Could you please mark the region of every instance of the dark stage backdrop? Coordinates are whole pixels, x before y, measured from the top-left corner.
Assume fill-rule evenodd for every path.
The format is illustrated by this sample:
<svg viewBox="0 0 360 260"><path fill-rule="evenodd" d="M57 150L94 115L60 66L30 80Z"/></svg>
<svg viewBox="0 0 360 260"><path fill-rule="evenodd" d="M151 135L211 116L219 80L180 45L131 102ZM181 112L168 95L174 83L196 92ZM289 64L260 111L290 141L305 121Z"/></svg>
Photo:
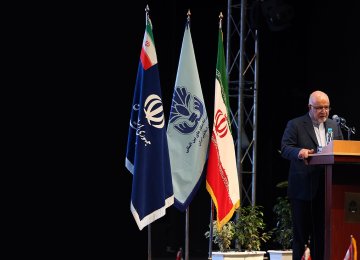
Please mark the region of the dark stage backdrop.
<svg viewBox="0 0 360 260"><path fill-rule="evenodd" d="M168 115L174 85L187 10L191 10L191 30L200 78L211 126L212 122L218 26L218 14L224 12L224 34L226 30L227 1L191 1L187 0L175 1L136 0L121 4L106 4L77 6L74 12L70 7L62 17L66 30L59 21L57 29L62 35L57 38L59 50L66 60L61 67L61 83L68 90L65 95L61 86L57 92L63 99L62 106L67 113L60 127L70 140L61 136L67 153L60 155L59 168L67 160L72 161L61 172L68 172L69 179L65 180L63 194L69 200L63 201L64 210L59 210L58 231L67 237L63 250L76 249L76 255L98 255L105 259L121 259L124 252L135 254L130 259L147 259L147 227L140 232L130 212L130 203L132 176L125 168L125 154L131 105L142 41L145 28L145 5L149 4L159 65L164 107ZM287 178L288 162L279 157L280 140L286 123L290 118L306 113L309 93L318 89L329 93L332 108L331 115L336 114L345 118L350 125L360 129L359 90L359 45L356 41L357 33L355 8L350 1L300 1L282 0L293 7L294 15L289 28L275 32L260 18L259 95L258 147L257 204L265 206L265 214L269 227L273 224L271 209L277 196L283 192L276 189L275 184ZM175 258L179 246L184 247L185 215L171 206L165 216L152 224L152 252L154 257L169 255ZM210 198L203 184L190 207L190 256L207 257L208 242L203 234L208 230L210 207ZM351 137L359 141L360 133Z"/></svg>

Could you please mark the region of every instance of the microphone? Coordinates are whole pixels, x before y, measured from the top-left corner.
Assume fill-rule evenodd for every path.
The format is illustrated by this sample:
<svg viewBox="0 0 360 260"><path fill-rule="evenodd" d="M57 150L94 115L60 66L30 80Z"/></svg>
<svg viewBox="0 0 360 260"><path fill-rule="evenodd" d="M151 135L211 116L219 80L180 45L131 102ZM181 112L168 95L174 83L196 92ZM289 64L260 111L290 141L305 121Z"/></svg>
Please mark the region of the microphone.
<svg viewBox="0 0 360 260"><path fill-rule="evenodd" d="M348 127L346 124L346 120L343 118L338 116L338 115L334 115L333 114L332 119L335 120L338 125L340 125L341 128L346 130L348 133L348 140L350 140L350 136L351 134L355 134L355 127Z"/></svg>
<svg viewBox="0 0 360 260"><path fill-rule="evenodd" d="M337 124L345 125L346 124L346 120L344 118L340 117L337 115L333 115L332 118L334 120L338 123Z"/></svg>

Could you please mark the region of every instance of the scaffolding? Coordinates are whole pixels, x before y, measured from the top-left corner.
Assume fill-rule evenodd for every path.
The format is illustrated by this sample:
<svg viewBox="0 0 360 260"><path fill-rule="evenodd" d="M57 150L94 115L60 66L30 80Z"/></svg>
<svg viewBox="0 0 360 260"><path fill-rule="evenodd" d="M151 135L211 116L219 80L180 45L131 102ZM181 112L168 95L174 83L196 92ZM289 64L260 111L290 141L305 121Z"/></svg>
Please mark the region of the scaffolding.
<svg viewBox="0 0 360 260"><path fill-rule="evenodd" d="M229 85L229 94L231 110L231 118L232 128L236 130L236 136L234 136L238 171L241 205L249 204L256 205L256 186L257 160L256 156L257 152L257 128L258 80L258 30L249 24L250 14L254 15L256 0L228 0L227 30L226 49L226 63Z"/></svg>

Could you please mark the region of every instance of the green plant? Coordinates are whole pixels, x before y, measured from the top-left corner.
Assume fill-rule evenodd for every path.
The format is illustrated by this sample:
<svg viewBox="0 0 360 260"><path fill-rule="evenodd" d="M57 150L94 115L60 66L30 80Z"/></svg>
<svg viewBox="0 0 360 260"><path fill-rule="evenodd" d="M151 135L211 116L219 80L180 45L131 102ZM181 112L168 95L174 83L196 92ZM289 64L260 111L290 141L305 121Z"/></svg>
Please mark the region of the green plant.
<svg viewBox="0 0 360 260"><path fill-rule="evenodd" d="M272 231L265 232L266 225L263 218L262 206L256 205L255 206L249 205L250 206L241 207L237 209L237 217L235 225L235 236L236 242L241 250L245 250L249 251L260 250L261 242L265 242L269 240L272 235Z"/></svg>
<svg viewBox="0 0 360 260"><path fill-rule="evenodd" d="M273 208L273 212L275 213L276 225L273 230L274 234L274 241L280 245L282 250L289 249L291 248L293 238L292 225L291 208L289 200L287 196L281 196L276 198L276 202ZM287 181L277 183L277 188L287 188Z"/></svg>
<svg viewBox="0 0 360 260"><path fill-rule="evenodd" d="M217 228L217 221L213 221L213 226L212 230L213 232L212 237L212 241L216 244L218 245L220 251L224 252L230 250L231 244L233 240L235 232L235 224L234 222L230 220L224 225L222 227L219 231ZM205 232L205 237L208 238L210 237L210 231Z"/></svg>
<svg viewBox="0 0 360 260"><path fill-rule="evenodd" d="M271 237L272 231L265 232L266 225L263 218L264 216L262 210L263 207L259 205L255 206L250 205L241 207L236 210L236 221L228 221L219 231L217 228L217 222L213 220L213 228L212 241L218 245L220 251L224 252L230 250L232 243L235 241L234 245L238 251L255 251L260 250L261 242L267 242ZM210 238L210 230L205 233L206 238Z"/></svg>

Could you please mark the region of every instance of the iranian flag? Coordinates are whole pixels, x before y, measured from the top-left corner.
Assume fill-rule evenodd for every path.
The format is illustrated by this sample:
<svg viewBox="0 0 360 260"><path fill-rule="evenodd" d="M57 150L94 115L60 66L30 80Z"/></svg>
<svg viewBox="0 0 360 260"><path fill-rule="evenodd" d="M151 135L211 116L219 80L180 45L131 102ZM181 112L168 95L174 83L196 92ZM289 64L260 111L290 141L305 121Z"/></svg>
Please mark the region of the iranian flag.
<svg viewBox="0 0 360 260"><path fill-rule="evenodd" d="M229 107L228 84L225 63L225 59L223 43L223 37L220 20L220 26L218 36L218 49L216 70L215 91L215 99L213 125L209 151L206 180L206 188L209 193L216 208L217 226L219 229L231 219L235 211L240 205L240 195L235 152L234 142L231 130Z"/></svg>

